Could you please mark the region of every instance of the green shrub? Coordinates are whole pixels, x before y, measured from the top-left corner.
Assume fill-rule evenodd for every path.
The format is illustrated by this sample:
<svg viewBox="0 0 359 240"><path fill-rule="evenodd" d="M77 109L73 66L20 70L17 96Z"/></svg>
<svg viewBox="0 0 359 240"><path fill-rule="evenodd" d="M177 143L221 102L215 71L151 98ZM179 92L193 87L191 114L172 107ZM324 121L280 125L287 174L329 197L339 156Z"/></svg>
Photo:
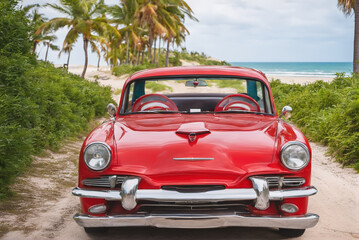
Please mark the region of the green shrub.
<svg viewBox="0 0 359 240"><path fill-rule="evenodd" d="M5 87L4 91L0 96L0 120L2 124L0 127L0 199L7 191L7 185L13 181L14 177L20 173L31 161L30 155L38 153L44 148L58 149L62 141L67 137L73 136L86 128L89 121L96 116L101 116L105 114L105 108L107 103L112 102L110 88L103 88L96 83L87 81L77 76L58 69L49 64L40 63L25 72L17 78L13 79L13 82L9 88ZM14 88L17 82L23 84Z"/></svg>
<svg viewBox="0 0 359 240"><path fill-rule="evenodd" d="M31 29L23 11L18 6L16 0L0 0L0 106L0 198L6 197L9 193L8 186L25 168L32 160L31 155L38 153L46 147L57 149L64 138L75 135L87 127L88 121L94 117L104 115L107 102L112 102L110 88L104 88L93 82L89 82L81 78L54 67L53 65L36 61L35 55L30 54L32 45L29 40Z"/></svg>
<svg viewBox="0 0 359 240"><path fill-rule="evenodd" d="M346 77L342 74L337 74L337 77L330 83L320 81L302 86L297 84L284 84L277 80L271 82L271 86L278 113L284 105L289 105L293 107L293 114L291 120L301 128L308 136L311 140L322 143L329 146L330 151L335 158L344 165L351 165L355 167L359 170L359 83L359 75L354 75L350 77Z"/></svg>
<svg viewBox="0 0 359 240"><path fill-rule="evenodd" d="M169 66L182 66L181 59L185 60L198 62L202 65L221 65L230 66L230 64L224 61L209 60L207 56L203 54L199 55L186 53L187 52L182 52L172 51L169 55ZM166 51L161 48L161 53L158 58L156 54L156 58L160 59L158 64L153 64L146 62L139 65L135 65L123 64L112 68L112 74L116 76L121 76L126 74L130 75L138 71L160 67L165 67L165 59ZM158 55L158 49L157 53ZM149 60L144 60L147 61Z"/></svg>

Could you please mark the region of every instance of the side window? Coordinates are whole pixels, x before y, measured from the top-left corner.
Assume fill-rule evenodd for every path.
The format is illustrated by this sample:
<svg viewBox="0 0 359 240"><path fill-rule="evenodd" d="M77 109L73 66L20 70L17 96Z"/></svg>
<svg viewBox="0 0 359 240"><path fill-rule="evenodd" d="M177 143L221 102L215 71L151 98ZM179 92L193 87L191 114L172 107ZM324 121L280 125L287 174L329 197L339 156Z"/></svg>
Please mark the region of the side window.
<svg viewBox="0 0 359 240"><path fill-rule="evenodd" d="M261 99L263 99L263 96L262 83L258 81L256 82L257 88L257 96Z"/></svg>
<svg viewBox="0 0 359 240"><path fill-rule="evenodd" d="M261 112L265 112L263 97L263 90L262 83L258 81L256 83L256 87L257 93L258 101L257 101L261 109Z"/></svg>
<svg viewBox="0 0 359 240"><path fill-rule="evenodd" d="M267 112L267 113L272 114L273 114L273 110L269 95L269 93L267 87L264 88L264 92L265 96L264 96Z"/></svg>
<svg viewBox="0 0 359 240"><path fill-rule="evenodd" d="M128 94L128 102L127 107L125 112L127 112L125 113L131 112L133 104L132 101L134 89L134 83L131 83L131 84L128 91L129 91Z"/></svg>

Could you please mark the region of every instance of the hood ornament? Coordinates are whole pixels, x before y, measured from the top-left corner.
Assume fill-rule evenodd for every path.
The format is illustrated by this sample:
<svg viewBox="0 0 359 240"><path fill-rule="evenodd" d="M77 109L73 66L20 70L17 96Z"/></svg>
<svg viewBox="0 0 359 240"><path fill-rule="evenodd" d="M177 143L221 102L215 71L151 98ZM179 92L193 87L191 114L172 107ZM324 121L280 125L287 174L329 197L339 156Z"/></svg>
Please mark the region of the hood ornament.
<svg viewBox="0 0 359 240"><path fill-rule="evenodd" d="M188 137L190 142L194 142L195 141L197 137L196 133L192 133L188 134Z"/></svg>
<svg viewBox="0 0 359 240"><path fill-rule="evenodd" d="M191 123L187 123L181 124L181 126L177 129L176 133L179 134L183 135L187 135L188 137L189 142L192 143L196 141L198 135L207 134L211 133L210 132L205 126L204 122L193 122Z"/></svg>

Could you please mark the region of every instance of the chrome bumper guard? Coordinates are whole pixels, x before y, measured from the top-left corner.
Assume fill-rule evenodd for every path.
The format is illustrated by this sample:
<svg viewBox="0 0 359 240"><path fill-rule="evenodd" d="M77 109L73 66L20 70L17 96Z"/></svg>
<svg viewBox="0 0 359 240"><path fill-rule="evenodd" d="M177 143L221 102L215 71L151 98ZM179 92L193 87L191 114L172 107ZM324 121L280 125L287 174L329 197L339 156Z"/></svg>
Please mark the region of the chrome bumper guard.
<svg viewBox="0 0 359 240"><path fill-rule="evenodd" d="M307 214L302 216L288 217L278 217L266 216L262 217L256 216L245 216L234 214L212 215L200 215L196 214L176 215L175 214L169 215L136 215L96 217L82 214L76 214L74 217L75 221L81 226L86 227L118 227L141 226L150 226L162 228L212 228L237 226L246 227L266 227L281 228L304 229L314 227L317 223L319 219L319 216L314 214Z"/></svg>
<svg viewBox="0 0 359 240"><path fill-rule="evenodd" d="M73 195L80 197L104 199L110 201L121 201L123 209L132 210L137 206L137 201L142 200L161 202L190 203L214 203L226 201L238 201L251 200L255 201L255 207L260 210L266 210L269 206L269 201L279 201L288 198L296 198L312 196L317 193L317 189L313 186L291 189L274 190L270 191L266 180L262 177L250 177L254 188L216 190L212 191L192 193L183 193L174 191L159 189L137 189L140 179L138 178L129 178L124 181L120 190L91 190L76 188L72 191ZM202 228L232 226L243 226L301 228L307 228L312 227L318 222L319 216L311 214L293 217L272 217L268 216L264 217L239 215L234 213L220 215L199 215L195 214L175 215L145 215L96 217L85 215L75 215L74 218L78 224L85 227L118 226L146 226L192 228Z"/></svg>

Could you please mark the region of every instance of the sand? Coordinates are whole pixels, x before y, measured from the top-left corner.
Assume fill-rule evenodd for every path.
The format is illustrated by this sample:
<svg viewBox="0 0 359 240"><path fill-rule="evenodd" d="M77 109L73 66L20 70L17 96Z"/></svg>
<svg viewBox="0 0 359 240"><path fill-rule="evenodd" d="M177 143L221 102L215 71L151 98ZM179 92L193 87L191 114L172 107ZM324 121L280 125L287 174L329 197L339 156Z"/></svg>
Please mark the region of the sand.
<svg viewBox="0 0 359 240"><path fill-rule="evenodd" d="M306 84L315 82L319 80L321 80L325 82L330 82L335 78L333 77L311 77L293 76L286 76L270 75L266 75L269 81L279 79L282 83L295 84Z"/></svg>

